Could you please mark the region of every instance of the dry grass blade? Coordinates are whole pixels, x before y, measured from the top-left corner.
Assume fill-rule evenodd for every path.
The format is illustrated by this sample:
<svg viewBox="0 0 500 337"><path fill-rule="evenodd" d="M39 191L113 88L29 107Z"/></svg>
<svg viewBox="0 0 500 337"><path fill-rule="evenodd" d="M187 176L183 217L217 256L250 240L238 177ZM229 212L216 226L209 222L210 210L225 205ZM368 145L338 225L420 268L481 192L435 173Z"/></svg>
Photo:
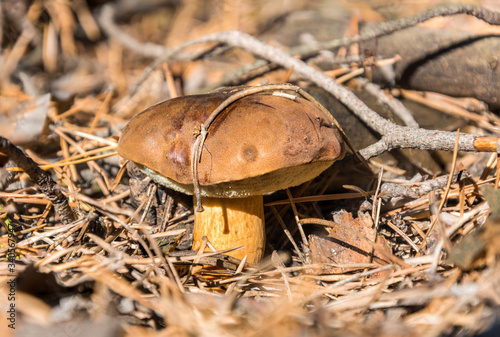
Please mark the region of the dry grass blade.
<svg viewBox="0 0 500 337"><path fill-rule="evenodd" d="M438 214L442 211L443 207L447 200L451 185L453 174L455 170L456 163L458 154L458 143L460 135L460 130L457 130L457 137L454 150L453 153L453 160L451 166L451 171L447 184L445 188L444 194L441 199L437 212ZM431 232L436 224L438 220L438 217L435 217L428 230L427 229L426 237L428 237ZM449 248L450 244L446 240L447 248ZM424 246L426 241L425 242L425 237L424 240L421 246ZM447 237L442 239L447 240Z"/></svg>
<svg viewBox="0 0 500 337"><path fill-rule="evenodd" d="M40 165L40 168L44 170L48 170L52 168L59 167L63 167L94 161L107 158L112 157L117 155L117 152L112 152L112 153L95 156L77 160L71 160L67 159L62 162L58 163L44 165ZM16 167L11 167L7 169L8 171L17 172L21 172L24 170L23 169Z"/></svg>

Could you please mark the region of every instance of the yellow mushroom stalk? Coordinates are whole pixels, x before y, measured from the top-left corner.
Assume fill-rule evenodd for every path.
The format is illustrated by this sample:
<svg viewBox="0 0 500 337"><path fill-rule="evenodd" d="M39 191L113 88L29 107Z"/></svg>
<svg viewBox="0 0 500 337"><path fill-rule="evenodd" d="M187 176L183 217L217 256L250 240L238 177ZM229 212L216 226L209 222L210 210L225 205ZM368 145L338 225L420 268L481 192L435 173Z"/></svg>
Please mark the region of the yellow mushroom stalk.
<svg viewBox="0 0 500 337"><path fill-rule="evenodd" d="M196 250L200 248L203 236L205 236L212 245L219 249L231 248L235 247L244 246L244 248L228 253L232 256L241 260L246 256L248 262L253 264L258 262L263 257L265 246L265 225L263 203L263 195L257 195L244 198L217 198L203 197L202 202L204 210L195 214L195 223L193 237L193 249Z"/></svg>

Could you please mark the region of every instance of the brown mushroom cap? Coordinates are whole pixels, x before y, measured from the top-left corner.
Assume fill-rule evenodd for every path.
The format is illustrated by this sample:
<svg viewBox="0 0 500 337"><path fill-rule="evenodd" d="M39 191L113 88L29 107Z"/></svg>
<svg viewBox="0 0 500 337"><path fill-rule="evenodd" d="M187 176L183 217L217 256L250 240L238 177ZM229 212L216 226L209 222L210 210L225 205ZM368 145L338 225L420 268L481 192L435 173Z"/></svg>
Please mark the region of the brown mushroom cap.
<svg viewBox="0 0 500 337"><path fill-rule="evenodd" d="M332 118L306 99L299 97L293 99L276 95L271 92L263 92L244 97L231 104L218 115L209 128L198 169L202 196L241 197L266 193L298 185L315 177L328 167L336 160L343 157L345 150L338 130L332 122ZM186 96L168 100L151 107L133 118L124 129L118 145L118 152L122 157L132 160L157 182L184 193L193 194L193 178L191 168L192 151L196 138L194 134L218 105L234 93L244 89L244 87L235 87L200 95Z"/></svg>

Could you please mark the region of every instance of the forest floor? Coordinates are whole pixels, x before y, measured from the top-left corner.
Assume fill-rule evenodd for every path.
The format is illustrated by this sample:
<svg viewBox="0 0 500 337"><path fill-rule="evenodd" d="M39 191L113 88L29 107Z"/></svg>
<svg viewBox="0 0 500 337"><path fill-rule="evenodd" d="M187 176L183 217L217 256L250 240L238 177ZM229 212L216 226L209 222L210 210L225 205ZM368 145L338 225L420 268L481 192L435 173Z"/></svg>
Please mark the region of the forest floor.
<svg viewBox="0 0 500 337"><path fill-rule="evenodd" d="M484 332L500 321L500 116L500 7L493 1L471 1L456 5L435 6L437 1L316 1L286 1L74 0L0 1L0 335L30 336L473 336ZM127 122L141 111L166 99L203 93L227 86L254 86L292 82L310 94L331 113L345 133L350 144L345 157L308 183L264 196L267 241L263 260L253 266L216 249L192 250L195 209L192 198L158 185L117 154L117 143Z"/></svg>

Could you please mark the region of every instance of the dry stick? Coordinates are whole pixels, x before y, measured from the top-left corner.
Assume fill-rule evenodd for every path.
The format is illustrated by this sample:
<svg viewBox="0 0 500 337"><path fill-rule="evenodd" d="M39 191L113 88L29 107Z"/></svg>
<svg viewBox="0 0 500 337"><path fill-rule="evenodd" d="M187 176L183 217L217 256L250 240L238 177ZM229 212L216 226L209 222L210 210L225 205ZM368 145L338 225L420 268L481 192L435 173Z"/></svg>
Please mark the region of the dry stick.
<svg viewBox="0 0 500 337"><path fill-rule="evenodd" d="M493 169L499 163L494 163L497 162L497 154L492 154L489 159L478 181L478 183L479 183L486 180L487 178L491 173Z"/></svg>
<svg viewBox="0 0 500 337"><path fill-rule="evenodd" d="M457 230L461 228L463 225L472 220L480 214L484 214L490 211L490 207L487 202L482 202L479 204L470 211L465 213L457 222L447 229L446 230L446 237L450 240Z"/></svg>
<svg viewBox="0 0 500 337"><path fill-rule="evenodd" d="M386 183L382 184L380 196L383 198L387 198L400 197L416 199L431 192L445 187L449 179L449 175L445 175L433 179L427 180L421 183L417 183L405 185L403 185L392 183ZM466 179L467 177L464 171L462 174L457 173L453 173L452 184L459 182Z"/></svg>
<svg viewBox="0 0 500 337"><path fill-rule="evenodd" d="M161 57L165 51L165 49L163 46L152 43L143 43L139 42L127 34L122 31L115 25L114 21L114 8L109 5L105 5L102 9L101 14L98 20L103 29L107 34L112 36L116 39L125 47L129 49L137 52L144 56L155 57Z"/></svg>
<svg viewBox="0 0 500 337"><path fill-rule="evenodd" d="M331 49L364 41L389 34L421 23L436 17L451 16L459 14L468 14L493 25L500 25L500 13L476 6L464 4L445 4L436 6L418 14L408 17L386 22L382 22L364 29L360 35L341 38L311 46L304 46L295 50L295 52L304 56L314 54L321 50L327 49Z"/></svg>
<svg viewBox="0 0 500 337"><path fill-rule="evenodd" d="M173 279L181 293L185 292L179 276L172 262L168 258L167 260L159 247L157 243L145 229L141 227L140 230L146 237L157 257L158 256L161 264L166 271L170 279ZM162 275L158 273L158 269L153 261L153 267L158 276ZM148 255L154 259L148 252Z"/></svg>
<svg viewBox="0 0 500 337"><path fill-rule="evenodd" d="M189 266L187 274L184 281L182 283L183 285L186 284L193 275L193 269L195 269L195 273L201 270L202 266L194 267L200 263L200 259L194 259L192 264ZM206 236L202 236L202 242L196 254L196 255L200 255L204 252L207 245L207 241L208 241ZM246 260L246 256L245 255L244 260Z"/></svg>
<svg viewBox="0 0 500 337"><path fill-rule="evenodd" d="M38 166L43 170L47 170L58 167L63 167L70 166L82 163L90 162L115 156L118 154L116 151L111 152L113 153L104 154L90 157L76 160L72 161L66 160L66 159L60 162L51 164L42 165ZM9 167L11 168L7 168L7 171L19 172L24 171L20 168L16 167Z"/></svg>
<svg viewBox="0 0 500 337"><path fill-rule="evenodd" d="M386 151L398 148L415 148L427 150L442 150L451 151L454 147L456 135L452 132L411 128L397 125L379 115L368 107L351 92L320 71L316 70L305 63L292 57L284 51L266 44L249 35L236 31L229 31L213 34L189 41L178 46L178 48L185 47L195 44L211 42L223 42L249 51L259 56L277 63L286 68L294 67L294 72L326 90L352 111L355 115L375 131L383 136L380 141L360 151L360 154L365 160L378 155ZM500 144L498 138L488 137L472 134L461 134L458 150L463 151L492 151L497 152Z"/></svg>
<svg viewBox="0 0 500 337"><path fill-rule="evenodd" d="M309 264L284 268L282 272L288 273L297 272L301 272L307 269L308 270L323 269L332 267L348 269L372 268L379 267L379 264L371 263L363 263L341 264L329 263L325 264L319 263ZM268 271L260 271L256 269L251 272L246 274L225 279L215 281L215 285L222 285L230 283L237 281L244 281L249 279L255 276L268 276L272 277L281 273L281 271L275 269ZM310 278L317 278L320 276L314 275L305 274L301 277ZM343 279L349 277L344 275L336 275L339 279Z"/></svg>
<svg viewBox="0 0 500 337"><path fill-rule="evenodd" d="M293 67L289 68L282 80L281 83L288 83L291 76L293 72Z"/></svg>
<svg viewBox="0 0 500 337"><path fill-rule="evenodd" d="M415 129L395 125L393 131L383 135L379 141L369 146L364 149L360 150L360 154L363 158L368 159L379 155L387 151L395 149L400 149L409 148L427 150L439 150L452 151L454 144L454 140L455 134L451 132L433 130ZM496 152L500 151L500 147L499 138L489 137L485 137L481 135L473 134L469 134L461 133L458 148L459 151L474 152ZM485 139L489 139L487 146L479 146Z"/></svg>
<svg viewBox="0 0 500 337"><path fill-rule="evenodd" d="M61 188L62 190L70 196L76 199L102 210L116 214L124 215L126 216L130 216L134 213L131 210L123 208L119 208L111 206L106 205L100 201L98 201L83 194L79 193L75 191L69 191L65 188Z"/></svg>
<svg viewBox="0 0 500 337"><path fill-rule="evenodd" d="M271 260L276 268L280 271L285 287L288 298L291 303L293 301L293 297L289 282L286 274L284 271L285 266L282 259L281 258L278 254L277 251L273 251L272 255Z"/></svg>
<svg viewBox="0 0 500 337"><path fill-rule="evenodd" d="M120 182L126 170L126 167L130 160L127 159L120 167L119 171L118 172L115 176L114 180L111 184L109 189L111 193L112 192L113 192Z"/></svg>
<svg viewBox="0 0 500 337"><path fill-rule="evenodd" d="M148 190L146 195L150 194L149 195L146 205L145 206L144 211L142 215L138 224L140 226L142 226L142 224L144 221L151 207L151 205L157 189L157 185L155 184L151 184L149 189Z"/></svg>
<svg viewBox="0 0 500 337"><path fill-rule="evenodd" d="M279 69L279 65L274 63L270 63L263 59L259 59L253 62L236 68L223 75L221 80L215 83L203 88L202 91L211 91L221 87L230 86L240 85L244 83L247 83L252 80L260 77L266 74ZM348 69L345 69L345 73L349 71ZM345 58L344 60L340 63L345 63Z"/></svg>
<svg viewBox="0 0 500 337"><path fill-rule="evenodd" d="M303 242L303 246L306 251L306 256L308 255L309 249L309 243L306 236L300 219L299 218L298 214L293 197L289 189L287 187L286 192L288 197L290 201L290 203L294 216L297 226Z"/></svg>
<svg viewBox="0 0 500 337"><path fill-rule="evenodd" d="M182 95L177 91L174 77L168 65L169 64L165 64L163 68L164 68L164 71L168 88L169 94L170 99L178 97Z"/></svg>
<svg viewBox="0 0 500 337"><path fill-rule="evenodd" d="M374 221L375 228L377 229L378 223L378 217L380 213L380 205L378 208L376 203L377 201L380 190L383 174L383 169L382 167L379 171L377 185L373 199L372 218Z"/></svg>
<svg viewBox="0 0 500 337"><path fill-rule="evenodd" d="M43 193L29 194L23 194L23 191L25 191L28 189L24 189L17 192L21 192L20 193L0 192L0 198L24 198L22 197L29 198L43 198L45 195ZM49 204L51 203L46 203Z"/></svg>
<svg viewBox="0 0 500 337"><path fill-rule="evenodd" d="M352 190L359 193L362 197L367 198L371 195L370 192L365 191L361 188L357 186L353 185L342 185L343 188L350 190ZM378 189L380 186L377 187L377 188ZM377 193L378 191L374 192ZM320 194L321 196L321 193Z"/></svg>
<svg viewBox="0 0 500 337"><path fill-rule="evenodd" d="M375 286L375 293L373 294L371 299L367 302L363 311L367 312L370 308L370 306L378 301L382 295L384 291L384 289L388 288L390 286L390 282L387 282L391 279L393 272L394 271L390 269L385 273L383 273L383 278L378 285Z"/></svg>
<svg viewBox="0 0 500 337"><path fill-rule="evenodd" d="M60 146L63 154L64 160L67 160L70 156L68 143L62 138L60 138ZM69 174L71 181L76 182L78 178L78 174L75 165L69 165Z"/></svg>
<svg viewBox="0 0 500 337"><path fill-rule="evenodd" d="M273 213L281 226L284 232L293 246L298 255L300 260L305 263L305 259L302 253L290 232L286 226L286 225L279 213L274 206L271 206L272 213Z"/></svg>
<svg viewBox="0 0 500 337"><path fill-rule="evenodd" d="M112 88L107 90L107 93L104 99L104 100L95 114L94 118L91 124L90 128L88 132L89 134L93 134L93 132L97 125L100 119L103 114L108 113L105 111L109 110L109 108L110 102L114 92Z"/></svg>
<svg viewBox="0 0 500 337"><path fill-rule="evenodd" d="M348 108L360 119L372 129L383 136L380 141L360 151L360 155L366 159L379 155L384 152L397 148L415 148L427 150L442 150L451 151L454 146L455 134L450 132L419 129L399 126L385 119L369 108L350 91L337 83L325 74L309 66L301 60L296 59L286 52L262 42L251 36L238 31L228 31L219 33L211 34L184 42L171 49L163 48L161 57L157 58L148 69L154 70L166 61L175 57L186 47L204 43L223 43L246 50L260 57L277 64L286 69L293 67L296 74L305 78L329 92ZM457 4L452 6L438 6L420 14L404 19L382 24L362 35L336 40L327 44L323 44L317 50L358 42L393 32L397 30L411 26L437 16L446 16L465 13L476 17L490 24L500 24L500 14L474 6ZM499 152L500 144L497 138L484 137L472 134L461 134L458 151L488 151ZM105 7L101 16L101 23L110 35L117 37L117 33L124 35L112 22L112 7ZM149 74L145 71L143 77L147 78ZM490 138L484 142L483 138ZM484 146L482 148L476 142Z"/></svg>
<svg viewBox="0 0 500 337"><path fill-rule="evenodd" d="M94 173L96 181L101 189L104 195L109 196L110 193L108 188L110 184L105 172L97 163L93 161L89 161L87 164L92 172ZM70 144L75 147L80 154L84 154L85 150L75 141L68 136L65 132L62 127L58 127L54 129L54 132L64 139ZM96 174L99 172L100 176Z"/></svg>
<svg viewBox="0 0 500 337"><path fill-rule="evenodd" d="M79 225L85 221L87 221L87 218L82 218L66 226L59 226L53 229L47 230L46 230L42 233L40 233L37 235L30 236L26 239L17 243L18 247L31 245L36 242L56 235L62 232L65 232L74 227Z"/></svg>
<svg viewBox="0 0 500 337"><path fill-rule="evenodd" d="M358 68L340 77L336 78L336 82L340 84L344 83L364 73L364 68Z"/></svg>
<svg viewBox="0 0 500 337"><path fill-rule="evenodd" d="M439 5L421 13L409 17L391 21L379 23L364 29L360 35L345 37L321 43L302 45L291 48L289 52L292 55L300 55L303 60L315 56L322 50L329 50L352 44L377 38L415 25L436 17L457 15L458 14L469 14L490 24L495 25L500 24L500 15L496 12L490 11L486 9L471 5L461 4L447 4L445 5ZM261 59L239 68L230 76L218 83L218 87L230 85L234 83L242 83L236 81L244 76L248 76L249 73L258 71L260 75L268 71L276 68L276 64L270 64L265 60ZM348 60L343 61L348 63Z"/></svg>
<svg viewBox="0 0 500 337"><path fill-rule="evenodd" d="M93 140L99 143L108 145L109 146L117 146L117 141L115 140L106 139L95 135L80 131L68 127L62 126L58 126L57 129L58 130L66 134L71 134L75 136L81 137L86 139Z"/></svg>
<svg viewBox="0 0 500 337"><path fill-rule="evenodd" d="M367 195L371 195L375 193L375 191L370 191L362 193L343 193L323 195L316 195L300 197L294 197L294 202L298 203L301 202L314 202L323 201L340 200L356 198L363 198ZM270 202L263 205L267 207L279 205L286 205L290 204L290 199L284 199L286 200L281 200Z"/></svg>
<svg viewBox="0 0 500 337"><path fill-rule="evenodd" d="M476 113L471 112L467 110L451 104L447 102L433 100L426 97L426 92L421 93L416 91L406 90L400 90L402 96L405 98L429 107L442 112L446 114L460 118L465 120L469 120L475 122L479 126L484 129L494 133L498 132L498 127L493 126L489 123L487 118Z"/></svg>
<svg viewBox="0 0 500 337"><path fill-rule="evenodd" d="M141 55L162 60L161 62L154 62L151 66L147 67L140 77L136 84L130 91L130 96L134 95L141 84L149 77L152 72L164 63L164 60L173 59L174 54L176 60L182 60L193 61L201 58L218 50L217 46L213 47L201 52L195 52L191 53L183 52L184 47L175 47L171 49L168 49L161 45L147 42L148 43L139 42L131 36L125 33L115 24L114 19L115 9L113 5L104 5L99 16L98 21L106 33L118 41L125 47Z"/></svg>
<svg viewBox="0 0 500 337"><path fill-rule="evenodd" d="M382 180L383 172L383 168L381 168L379 174L376 191L373 200L373 207L372 212L373 226L375 230L374 234L375 234L374 240L372 240L376 243L378 238L379 232L379 224L380 214L382 206L382 199L380 198L377 199L381 184ZM372 246L371 256L373 257L374 255L374 247Z"/></svg>
<svg viewBox="0 0 500 337"><path fill-rule="evenodd" d="M303 45L291 48L289 52L292 55L300 55L302 59L306 59L315 56L322 50L329 50L359 42L370 40L407 28L436 17L460 14L468 14L476 17L490 24L495 25L500 24L500 19L498 13L490 11L486 9L470 5L460 4L440 5L423 12L410 17L387 22L383 22L363 30L362 34L348 37L345 37L321 43ZM261 59L249 64L245 65L239 68L220 82L217 83L217 87L231 85L242 82L238 80L244 77L248 77L248 73L255 73L259 76L268 71L276 69L276 64L270 64L265 60ZM345 60L342 62L347 62L350 60Z"/></svg>
<svg viewBox="0 0 500 337"><path fill-rule="evenodd" d="M190 261L199 259L200 264L216 266L218 265L214 263L210 263L210 258L212 258L215 262L217 258L219 261L228 262L223 267L230 269L236 270L237 267L242 261L223 254L244 248L241 246L237 247L221 250L214 252L207 252L199 255L190 251L181 251L167 254L166 256L170 262L175 263L189 262ZM125 261L125 263L134 265L135 264L149 264L156 263L156 261L161 261L160 257L153 258L132 259Z"/></svg>
<svg viewBox="0 0 500 337"><path fill-rule="evenodd" d="M92 220L97 216L92 212L94 211L92 211L85 215L85 221L80 223L80 224L68 230L64 233L60 235L56 238L54 238L54 242L47 248L47 252L51 252L65 240L75 232L85 227L87 227L91 220Z"/></svg>
<svg viewBox="0 0 500 337"><path fill-rule="evenodd" d="M460 217L463 216L465 208L466 203L465 202L465 182L466 181L462 180L458 183L459 191L459 207ZM454 171L460 172L464 172L465 168L463 164L461 162L456 169Z"/></svg>
<svg viewBox="0 0 500 337"><path fill-rule="evenodd" d="M427 195L416 200L410 201L405 203L402 207L403 210L408 210L417 208L429 202L429 198ZM491 178L481 182L474 183L473 185L467 185L465 188L465 193L470 194L477 193L477 187L494 182L495 178ZM448 198L457 198L459 195L459 189L454 189L449 192ZM390 215L396 212L395 211L389 211L385 214ZM398 207L399 211L400 211L400 207Z"/></svg>
<svg viewBox="0 0 500 337"><path fill-rule="evenodd" d="M387 95L380 87L379 85L370 82L365 78L359 78L358 81L362 85L366 92L375 97L377 100L386 105L403 121L403 123L409 127L416 128L420 127L414 118L411 112L397 99L391 95Z"/></svg>
<svg viewBox="0 0 500 337"><path fill-rule="evenodd" d="M166 231L167 225L170 219L174 201L172 197L168 194L166 197L166 202L162 200L162 204L164 208L163 214L160 226L159 232L163 232Z"/></svg>
<svg viewBox="0 0 500 337"><path fill-rule="evenodd" d="M79 248L80 247L72 247L70 248L65 248L61 250L47 255L43 258L35 263L34 266L37 268L44 266L63 257L65 255Z"/></svg>
<svg viewBox="0 0 500 337"><path fill-rule="evenodd" d="M33 231L37 231L42 228L47 226L49 224L44 222L50 211L52 207L52 203L48 203L45 208L43 212L40 216L35 226L27 229L22 230L18 232L15 232L15 235L23 234L28 233Z"/></svg>
<svg viewBox="0 0 500 337"><path fill-rule="evenodd" d="M72 161L85 157L88 157L92 155L100 153L109 151L114 150L118 147L115 143L114 145L111 145L100 148L92 149L94 150L89 150L82 154L76 154L70 157L66 160L66 159L56 163L68 162L66 163L77 164Z"/></svg>
<svg viewBox="0 0 500 337"><path fill-rule="evenodd" d="M54 206L56 212L59 216L63 224L68 224L75 220L75 215L69 205L68 200L59 189L55 181L51 178L50 174L41 169L32 159L24 154L23 151L14 145L8 140L6 138L0 137L0 151L6 155L20 167L34 180L46 197Z"/></svg>
<svg viewBox="0 0 500 337"><path fill-rule="evenodd" d="M362 273L356 274L345 279L337 282L325 288L330 289L342 286L349 283L364 277L372 275L381 272L393 269L395 266L390 264L374 269Z"/></svg>
<svg viewBox="0 0 500 337"><path fill-rule="evenodd" d="M246 263L246 260L247 256L245 256L241 261L241 262L236 270L234 274L236 276L242 273L243 270ZM225 293L226 296L230 295L238 283L234 282L230 284Z"/></svg>
<svg viewBox="0 0 500 337"><path fill-rule="evenodd" d="M453 153L453 157L451 171L445 190L445 192L440 202L436 216L432 222L431 225L427 231L426 236L423 240L420 247L425 247L427 237L429 236L437 222L439 221L439 215L441 212L443 207L447 200L451 185L453 178L453 174L455 170L456 163L458 152L458 146L460 135L459 128L456 134L456 140L454 149ZM447 249L450 249L450 244L447 238L443 237L444 242Z"/></svg>
<svg viewBox="0 0 500 337"><path fill-rule="evenodd" d="M300 196L305 192L312 182L312 180L309 181L301 185L299 189L294 193L296 196ZM285 205L287 206L281 207L279 211L276 208L277 213L280 217L280 218L286 214L291 207L291 205L289 204ZM283 248L285 244L284 241L286 240L282 239L277 247L279 247ZM289 232L290 236L291 235L295 234L295 229L293 232ZM288 203L291 201L287 198Z"/></svg>

